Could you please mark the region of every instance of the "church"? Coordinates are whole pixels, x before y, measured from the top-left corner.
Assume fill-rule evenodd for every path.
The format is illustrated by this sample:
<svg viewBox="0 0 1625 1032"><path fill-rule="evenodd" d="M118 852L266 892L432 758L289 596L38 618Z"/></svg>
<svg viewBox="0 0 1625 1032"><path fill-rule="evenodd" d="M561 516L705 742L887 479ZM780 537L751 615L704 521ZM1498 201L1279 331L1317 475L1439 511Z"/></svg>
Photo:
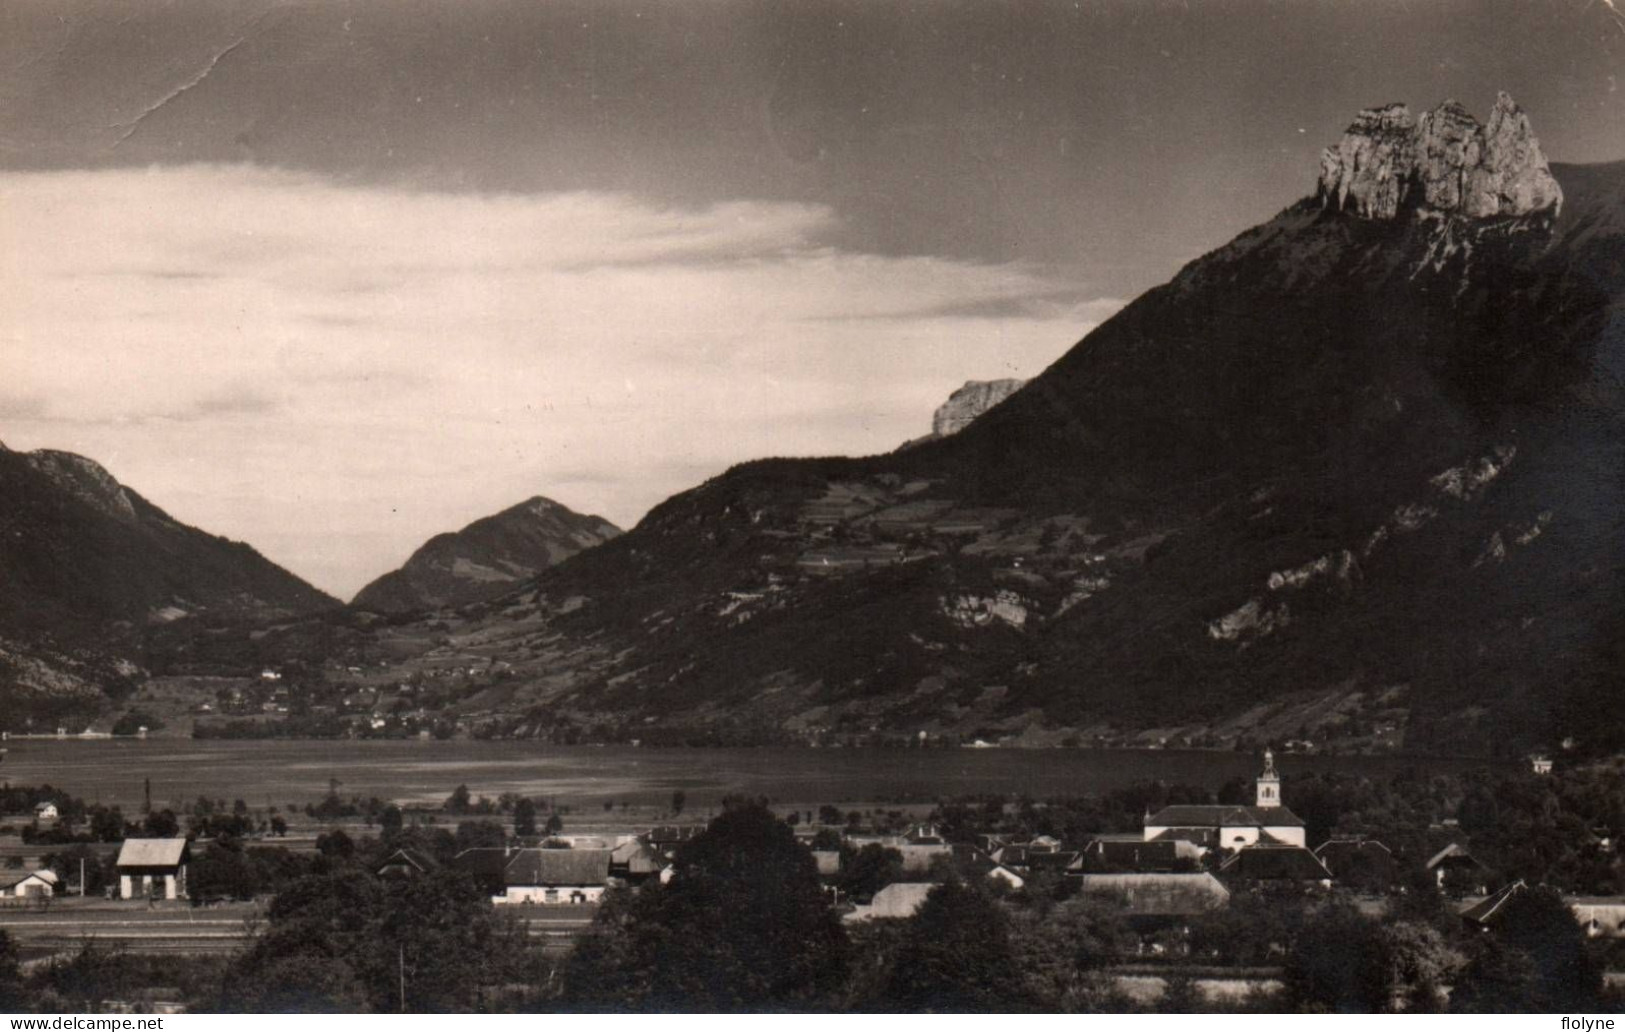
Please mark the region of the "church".
<svg viewBox="0 0 1625 1032"><path fill-rule="evenodd" d="M1266 749L1264 756L1264 769L1255 782L1255 801L1253 805L1170 805L1145 818L1144 841L1185 840L1207 849L1239 850L1253 845L1285 845L1306 846L1305 823L1282 804L1279 775L1275 769L1272 752Z"/></svg>

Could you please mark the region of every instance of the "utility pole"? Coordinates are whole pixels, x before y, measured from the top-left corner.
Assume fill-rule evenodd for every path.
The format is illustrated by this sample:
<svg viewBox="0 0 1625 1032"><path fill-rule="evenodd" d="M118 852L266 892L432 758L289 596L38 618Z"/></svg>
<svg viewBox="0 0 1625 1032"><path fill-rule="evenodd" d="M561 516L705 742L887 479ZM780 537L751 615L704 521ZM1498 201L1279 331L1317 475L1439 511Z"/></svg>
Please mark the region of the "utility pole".
<svg viewBox="0 0 1625 1032"><path fill-rule="evenodd" d="M85 873L85 858L81 857L79 863L80 871L79 895L82 900L86 894Z"/></svg>
<svg viewBox="0 0 1625 1032"><path fill-rule="evenodd" d="M406 1007L406 987L404 971L404 944L398 944L399 1006L400 1013L405 1013Z"/></svg>

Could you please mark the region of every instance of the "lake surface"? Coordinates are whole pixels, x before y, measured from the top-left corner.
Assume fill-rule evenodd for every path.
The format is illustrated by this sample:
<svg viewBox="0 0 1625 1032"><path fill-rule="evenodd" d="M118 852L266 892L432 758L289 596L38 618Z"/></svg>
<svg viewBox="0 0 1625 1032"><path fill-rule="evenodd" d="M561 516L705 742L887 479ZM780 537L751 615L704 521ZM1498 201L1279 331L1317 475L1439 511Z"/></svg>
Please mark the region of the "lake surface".
<svg viewBox="0 0 1625 1032"><path fill-rule="evenodd" d="M144 779L150 779L154 804L176 806L199 797L243 799L253 806L303 804L326 795L330 778L338 779L340 795L439 803L460 783L477 796L514 792L574 807L608 801L658 805L683 788L691 805L712 806L727 794L745 793L785 804L929 802L941 796L1027 793L1036 798L1089 794L1154 779L1217 788L1232 777L1255 775L1259 760L1247 753L1193 751L964 749L705 749L563 746L521 741L197 741L185 739L9 740L0 778L19 785L49 784L86 799L130 808L142 802ZM1383 777L1411 768L1449 772L1484 765L1480 762L1426 757L1283 756L1277 763L1285 775L1339 769Z"/></svg>

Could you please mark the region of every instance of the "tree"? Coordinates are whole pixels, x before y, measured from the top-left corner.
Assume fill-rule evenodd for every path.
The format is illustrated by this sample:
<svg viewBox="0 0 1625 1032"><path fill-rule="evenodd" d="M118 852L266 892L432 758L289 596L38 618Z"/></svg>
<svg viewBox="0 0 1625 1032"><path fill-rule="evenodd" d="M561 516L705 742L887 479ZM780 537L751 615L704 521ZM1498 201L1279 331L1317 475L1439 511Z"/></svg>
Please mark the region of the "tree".
<svg viewBox="0 0 1625 1032"><path fill-rule="evenodd" d="M4 929L0 929L0 1012L17 1013L24 1010L24 999L20 966L20 954L13 939Z"/></svg>
<svg viewBox="0 0 1625 1032"><path fill-rule="evenodd" d="M502 825L493 821L482 820L460 822L456 829L455 835L458 852L473 848L501 848L507 844L506 832Z"/></svg>
<svg viewBox="0 0 1625 1032"><path fill-rule="evenodd" d="M271 832L278 837L285 837L288 830L288 826L286 820L279 815L271 816L270 824Z"/></svg>
<svg viewBox="0 0 1625 1032"><path fill-rule="evenodd" d="M445 811L452 814L467 814L471 807L471 797L470 792L466 784L460 784L447 799L443 805Z"/></svg>
<svg viewBox="0 0 1625 1032"><path fill-rule="evenodd" d="M174 837L180 832L180 826L176 816L170 809L164 809L147 814L143 827L143 832L147 837L164 838Z"/></svg>
<svg viewBox="0 0 1625 1032"><path fill-rule="evenodd" d="M998 904L974 887L954 880L935 888L912 917L878 1007L908 1012L1005 1012L1026 1010L1032 1003L1019 978L1006 918Z"/></svg>
<svg viewBox="0 0 1625 1032"><path fill-rule="evenodd" d="M89 829L93 838L101 842L112 842L122 840L125 836L125 822L119 807L107 808L97 807L92 812Z"/></svg>
<svg viewBox="0 0 1625 1032"><path fill-rule="evenodd" d="M380 814L379 821L381 833L385 840L392 840L401 834L404 824L404 819L400 807L392 803L383 808Z"/></svg>
<svg viewBox="0 0 1625 1032"><path fill-rule="evenodd" d="M576 1008L731 1011L777 1008L806 1009L816 1001L829 1000L842 984L846 970L846 938L840 923L825 901L812 857L763 804L730 802L708 828L679 849L671 882L647 886L634 897L611 899L601 910L594 929L565 968L565 1003Z"/></svg>
<svg viewBox="0 0 1625 1032"><path fill-rule="evenodd" d="M1601 968L1588 949L1584 933L1559 892L1546 886L1516 890L1500 909L1488 943L1468 966L1451 996L1452 1009L1467 1012L1549 1012L1593 1009L1602 988Z"/></svg>
<svg viewBox="0 0 1625 1032"><path fill-rule="evenodd" d="M686 801L686 792L680 788L673 791L671 799L671 811L674 817L682 813Z"/></svg>
<svg viewBox="0 0 1625 1032"><path fill-rule="evenodd" d="M518 800L514 805L513 814L514 832L516 836L525 837L535 836L537 832L536 816L537 812L535 802L527 797Z"/></svg>
<svg viewBox="0 0 1625 1032"><path fill-rule="evenodd" d="M269 927L233 965L223 984L217 1009L259 1011L268 1009L396 1011L400 1009L403 980L407 1011L440 1013L474 1010L484 989L528 977L523 929L494 915L489 901L462 873L438 871L417 878L381 881L353 868L298 880L277 896L268 910Z"/></svg>
<svg viewBox="0 0 1625 1032"><path fill-rule="evenodd" d="M1388 1010L1393 991L1391 969L1379 927L1347 905L1327 905L1312 915L1287 953L1282 979L1289 998L1301 1009L1324 1012L1375 1013Z"/></svg>
<svg viewBox="0 0 1625 1032"><path fill-rule="evenodd" d="M545 825L545 830L548 835L555 835L562 831L564 827L564 823L558 814L555 813L550 815Z"/></svg>
<svg viewBox="0 0 1625 1032"><path fill-rule="evenodd" d="M194 900L213 898L250 899L260 890L259 872L253 862L247 858L238 840L223 836L194 858L188 872L189 891Z"/></svg>
<svg viewBox="0 0 1625 1032"><path fill-rule="evenodd" d="M317 851L323 856L333 860L346 860L355 856L356 848L354 842L342 829L335 829L318 836L315 843Z"/></svg>
<svg viewBox="0 0 1625 1032"><path fill-rule="evenodd" d="M835 884L848 896L858 900L867 901L879 890L903 877L903 859L900 851L872 843L860 849L841 848L841 868Z"/></svg>

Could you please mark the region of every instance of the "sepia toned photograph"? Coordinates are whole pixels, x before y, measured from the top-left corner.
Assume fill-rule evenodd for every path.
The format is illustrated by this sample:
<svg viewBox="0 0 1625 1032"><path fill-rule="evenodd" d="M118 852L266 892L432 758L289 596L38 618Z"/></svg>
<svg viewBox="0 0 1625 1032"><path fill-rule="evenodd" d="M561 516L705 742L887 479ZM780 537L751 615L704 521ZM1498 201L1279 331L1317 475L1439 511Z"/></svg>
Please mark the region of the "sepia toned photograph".
<svg viewBox="0 0 1625 1032"><path fill-rule="evenodd" d="M1110 1015L1113 1028L1156 1015L1550 1015L1550 1031L1607 1032L1625 1000L1625 0L3 0L0 4L0 1013L15 1015L890 1015Z"/></svg>

